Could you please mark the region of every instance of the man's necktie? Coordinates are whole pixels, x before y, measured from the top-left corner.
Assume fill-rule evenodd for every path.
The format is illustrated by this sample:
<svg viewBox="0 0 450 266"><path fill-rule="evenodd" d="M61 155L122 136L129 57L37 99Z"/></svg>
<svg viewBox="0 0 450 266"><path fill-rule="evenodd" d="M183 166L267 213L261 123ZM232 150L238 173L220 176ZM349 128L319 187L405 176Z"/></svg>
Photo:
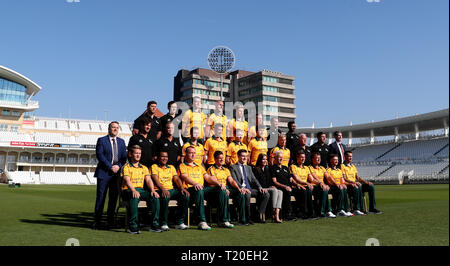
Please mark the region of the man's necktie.
<svg viewBox="0 0 450 266"><path fill-rule="evenodd" d="M341 164L342 162L344 158L343 159L344 154L344 150L342 145L340 142L339 144L341 152Z"/></svg>
<svg viewBox="0 0 450 266"><path fill-rule="evenodd" d="M244 165L242 164L241 163L242 170L243 172L245 185L247 189L251 189L248 179L245 169Z"/></svg>
<svg viewBox="0 0 450 266"><path fill-rule="evenodd" d="M117 164L118 160L118 151L116 142L115 138L112 139L113 143L113 165Z"/></svg>

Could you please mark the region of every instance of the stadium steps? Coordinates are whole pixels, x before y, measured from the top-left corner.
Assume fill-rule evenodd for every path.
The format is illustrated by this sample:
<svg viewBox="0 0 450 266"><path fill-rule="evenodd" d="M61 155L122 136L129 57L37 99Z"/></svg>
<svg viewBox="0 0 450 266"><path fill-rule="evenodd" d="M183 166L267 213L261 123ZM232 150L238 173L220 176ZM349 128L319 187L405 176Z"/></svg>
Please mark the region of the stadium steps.
<svg viewBox="0 0 450 266"><path fill-rule="evenodd" d="M387 154L394 150L400 146L401 146L402 143L399 143L397 144L393 147L376 158L375 161L381 158Z"/></svg>
<svg viewBox="0 0 450 266"><path fill-rule="evenodd" d="M377 175L376 174L375 178L378 177L379 177L386 172L396 166L394 165L396 164L393 164L391 165L387 168L382 171Z"/></svg>
<svg viewBox="0 0 450 266"><path fill-rule="evenodd" d="M438 172L437 175L443 174L449 167L449 165L446 165L443 169Z"/></svg>
<svg viewBox="0 0 450 266"><path fill-rule="evenodd" d="M449 146L449 144L447 144L445 145L433 154L435 156L441 152L443 150Z"/></svg>

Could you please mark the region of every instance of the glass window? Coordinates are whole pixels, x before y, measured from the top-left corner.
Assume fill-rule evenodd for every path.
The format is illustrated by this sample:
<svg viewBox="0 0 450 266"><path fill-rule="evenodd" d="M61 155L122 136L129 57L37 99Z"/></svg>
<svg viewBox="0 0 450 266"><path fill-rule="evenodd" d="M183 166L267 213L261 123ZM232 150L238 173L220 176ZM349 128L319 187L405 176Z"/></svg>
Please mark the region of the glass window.
<svg viewBox="0 0 450 266"><path fill-rule="evenodd" d="M193 83L193 81L192 80L188 80L183 82L183 87L191 87Z"/></svg>
<svg viewBox="0 0 450 266"><path fill-rule="evenodd" d="M12 117L13 116L19 117L20 116L20 112L18 111L13 111L12 113Z"/></svg>
<svg viewBox="0 0 450 266"><path fill-rule="evenodd" d="M270 96L264 96L264 101L278 102L278 97Z"/></svg>
<svg viewBox="0 0 450 266"><path fill-rule="evenodd" d="M8 110L4 109L3 111L2 109L2 115L5 116L10 116L10 112L11 114L10 110Z"/></svg>
<svg viewBox="0 0 450 266"><path fill-rule="evenodd" d="M277 83L278 81L278 79L274 77L264 76L263 79L264 81L269 82Z"/></svg>
<svg viewBox="0 0 450 266"><path fill-rule="evenodd" d="M270 86L262 86L264 87L264 91L269 92L278 92L278 88Z"/></svg>

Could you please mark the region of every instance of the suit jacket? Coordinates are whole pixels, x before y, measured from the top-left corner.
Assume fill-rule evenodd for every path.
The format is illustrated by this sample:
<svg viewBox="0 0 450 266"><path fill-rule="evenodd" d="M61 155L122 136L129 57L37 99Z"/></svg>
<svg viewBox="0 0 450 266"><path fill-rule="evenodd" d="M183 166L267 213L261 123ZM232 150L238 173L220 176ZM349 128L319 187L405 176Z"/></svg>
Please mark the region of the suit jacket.
<svg viewBox="0 0 450 266"><path fill-rule="evenodd" d="M260 190L262 187L253 173L252 167L248 165L244 165L245 169L249 183L250 183L251 188ZM244 178L241 172L241 168L240 168L239 164L235 164L231 166L231 174L233 178L237 183L240 188L242 188L242 183L244 182Z"/></svg>
<svg viewBox="0 0 450 266"><path fill-rule="evenodd" d="M100 178L100 179L104 178L108 178L112 177L113 173L110 169L111 169L112 165L112 150L111 143L109 139L109 135L99 138L98 138L96 146L96 155L98 162L95 172L94 177ZM121 167L126 163L127 159L127 154L125 142L122 138L116 137L117 144L118 150L118 161L117 166Z"/></svg>
<svg viewBox="0 0 450 266"><path fill-rule="evenodd" d="M339 162L338 165L342 164L344 162L344 158L341 155L340 150L336 141L329 145L330 148L329 155L333 154L337 154L339 158ZM343 154L346 151L347 150L345 145L341 143L343 149Z"/></svg>

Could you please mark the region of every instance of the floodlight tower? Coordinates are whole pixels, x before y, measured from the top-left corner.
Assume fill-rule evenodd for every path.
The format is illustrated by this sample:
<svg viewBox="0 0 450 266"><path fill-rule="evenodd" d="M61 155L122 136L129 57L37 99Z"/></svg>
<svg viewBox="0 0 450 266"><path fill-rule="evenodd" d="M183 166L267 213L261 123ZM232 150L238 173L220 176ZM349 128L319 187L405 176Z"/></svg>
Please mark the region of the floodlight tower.
<svg viewBox="0 0 450 266"><path fill-rule="evenodd" d="M208 60L208 64L211 70L212 70L220 75L220 96L222 101L224 101L223 92L223 75L228 72L234 67L235 61L235 57L233 51L229 48L225 46L215 46L209 53L207 60Z"/></svg>

